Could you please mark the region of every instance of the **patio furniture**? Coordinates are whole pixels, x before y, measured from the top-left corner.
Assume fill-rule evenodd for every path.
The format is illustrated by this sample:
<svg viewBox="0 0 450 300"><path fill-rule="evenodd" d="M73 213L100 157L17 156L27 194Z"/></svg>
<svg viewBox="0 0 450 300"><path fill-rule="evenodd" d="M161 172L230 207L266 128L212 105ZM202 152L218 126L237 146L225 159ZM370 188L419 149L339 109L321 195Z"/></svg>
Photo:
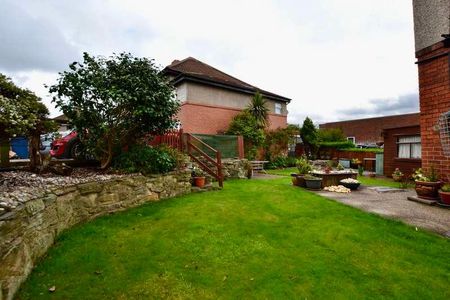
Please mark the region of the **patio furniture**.
<svg viewBox="0 0 450 300"><path fill-rule="evenodd" d="M266 171L264 169L264 164L269 162L267 161L250 161L251 167L252 165L252 170L255 172L261 172L266 173Z"/></svg>

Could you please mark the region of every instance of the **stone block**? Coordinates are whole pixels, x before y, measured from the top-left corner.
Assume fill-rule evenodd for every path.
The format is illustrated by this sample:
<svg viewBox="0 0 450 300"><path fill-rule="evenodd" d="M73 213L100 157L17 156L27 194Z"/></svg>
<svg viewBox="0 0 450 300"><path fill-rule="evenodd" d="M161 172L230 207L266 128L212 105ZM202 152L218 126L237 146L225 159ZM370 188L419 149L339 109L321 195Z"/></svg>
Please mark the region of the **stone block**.
<svg viewBox="0 0 450 300"><path fill-rule="evenodd" d="M93 193L100 193L103 189L103 184L98 182L90 182L88 183L79 184L78 186L78 189L81 195L83 195Z"/></svg>
<svg viewBox="0 0 450 300"><path fill-rule="evenodd" d="M28 213L28 214L33 215L45 209L45 205L43 200L41 199L35 199L37 200L33 200L26 203L25 206Z"/></svg>

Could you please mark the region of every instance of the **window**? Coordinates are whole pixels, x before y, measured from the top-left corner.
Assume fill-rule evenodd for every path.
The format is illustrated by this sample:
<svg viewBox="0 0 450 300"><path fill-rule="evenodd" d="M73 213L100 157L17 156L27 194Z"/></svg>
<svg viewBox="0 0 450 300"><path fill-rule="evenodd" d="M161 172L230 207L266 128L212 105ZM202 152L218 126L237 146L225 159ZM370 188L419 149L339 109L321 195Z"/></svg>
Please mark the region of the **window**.
<svg viewBox="0 0 450 300"><path fill-rule="evenodd" d="M398 158L421 158L421 137L417 135L418 136L409 136L399 137L397 142L398 146Z"/></svg>
<svg viewBox="0 0 450 300"><path fill-rule="evenodd" d="M356 144L356 140L355 137L347 137L347 141L349 141L353 143L354 144Z"/></svg>
<svg viewBox="0 0 450 300"><path fill-rule="evenodd" d="M275 103L275 113L277 114L281 114L282 112L282 107L281 103Z"/></svg>

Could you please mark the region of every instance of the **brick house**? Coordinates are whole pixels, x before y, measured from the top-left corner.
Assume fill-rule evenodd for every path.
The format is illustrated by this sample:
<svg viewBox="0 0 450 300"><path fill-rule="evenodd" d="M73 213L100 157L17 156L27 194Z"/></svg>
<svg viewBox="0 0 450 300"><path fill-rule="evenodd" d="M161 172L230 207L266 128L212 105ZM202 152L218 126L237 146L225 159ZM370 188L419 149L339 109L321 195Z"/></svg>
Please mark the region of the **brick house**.
<svg viewBox="0 0 450 300"><path fill-rule="evenodd" d="M269 115L270 129L282 128L287 126L287 105L291 99L263 90L242 81L192 57L189 57L180 61L176 59L162 71L170 77L176 89L177 96L181 103L181 107L178 117L185 132L203 134L219 134L224 132L228 129L231 119L249 105L254 94L259 91L267 101L267 105L269 109Z"/></svg>
<svg viewBox="0 0 450 300"><path fill-rule="evenodd" d="M433 165L444 180L449 180L448 176L450 173L450 154L443 151L441 135L439 124L439 118L445 113L450 111L450 5L449 0L413 0L415 43L415 55L417 59L419 83L420 107L420 121L422 144L422 167L427 170ZM450 120L446 118L447 126Z"/></svg>
<svg viewBox="0 0 450 300"><path fill-rule="evenodd" d="M383 172L385 176L390 177L396 168L398 168L408 177L412 174L414 170L421 167L421 140L419 119L417 119L417 124L411 126L387 128L383 129L384 147Z"/></svg>
<svg viewBox="0 0 450 300"><path fill-rule="evenodd" d="M412 114L395 115L362 119L350 120L320 124L319 128L323 129L330 128L341 128L348 140L358 145L365 145L376 144L380 145L384 143L383 129L388 128L414 126L419 123L419 113L410 113Z"/></svg>

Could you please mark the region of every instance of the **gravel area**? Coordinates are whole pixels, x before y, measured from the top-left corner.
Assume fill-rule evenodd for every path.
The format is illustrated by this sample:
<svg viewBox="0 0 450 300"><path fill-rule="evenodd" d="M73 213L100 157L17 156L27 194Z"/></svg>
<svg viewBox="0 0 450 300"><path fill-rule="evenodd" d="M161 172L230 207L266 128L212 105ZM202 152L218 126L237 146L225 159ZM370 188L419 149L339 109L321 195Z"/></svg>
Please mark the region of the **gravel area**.
<svg viewBox="0 0 450 300"><path fill-rule="evenodd" d="M415 191L410 189L401 191L381 192L377 191L375 187L367 187L361 186L357 191L353 191L349 194L343 194L321 191L316 193L326 197L354 207L390 218L403 221L408 224L436 232L450 238L450 209L427 205L407 200L407 197L416 195Z"/></svg>
<svg viewBox="0 0 450 300"><path fill-rule="evenodd" d="M38 175L30 172L20 171L0 172L0 214L7 212L30 200L41 197L45 194L56 188L94 181L105 181L130 175L125 175L101 173L93 169L75 168L70 176L64 176L52 174L46 174Z"/></svg>

